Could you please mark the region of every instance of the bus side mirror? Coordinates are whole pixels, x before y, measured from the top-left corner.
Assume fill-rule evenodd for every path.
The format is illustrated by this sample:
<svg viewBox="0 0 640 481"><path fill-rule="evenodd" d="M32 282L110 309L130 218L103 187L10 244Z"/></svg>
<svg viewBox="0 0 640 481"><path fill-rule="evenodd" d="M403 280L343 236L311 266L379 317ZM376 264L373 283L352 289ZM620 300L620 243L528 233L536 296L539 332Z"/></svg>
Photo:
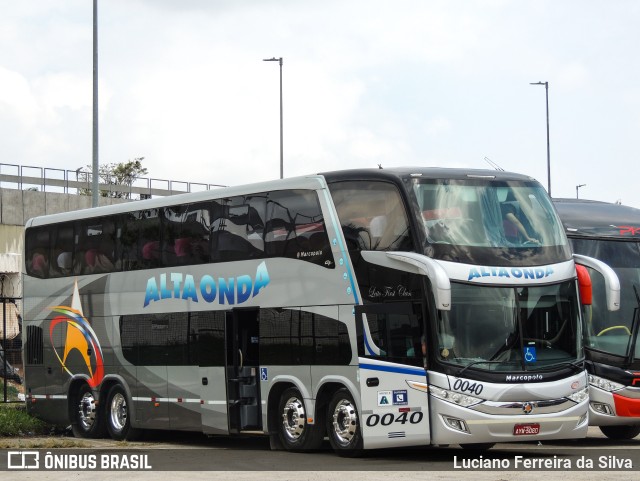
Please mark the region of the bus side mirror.
<svg viewBox="0 0 640 481"><path fill-rule="evenodd" d="M590 268L601 274L604 278L606 298L607 311L617 311L620 307L620 282L618 277L614 270L605 263L599 260L586 256L573 253L573 257L577 267L578 263L579 264Z"/></svg>
<svg viewBox="0 0 640 481"><path fill-rule="evenodd" d="M590 276L587 268L581 265L576 264L576 269L580 296L580 300L582 305L592 305L592 284Z"/></svg>

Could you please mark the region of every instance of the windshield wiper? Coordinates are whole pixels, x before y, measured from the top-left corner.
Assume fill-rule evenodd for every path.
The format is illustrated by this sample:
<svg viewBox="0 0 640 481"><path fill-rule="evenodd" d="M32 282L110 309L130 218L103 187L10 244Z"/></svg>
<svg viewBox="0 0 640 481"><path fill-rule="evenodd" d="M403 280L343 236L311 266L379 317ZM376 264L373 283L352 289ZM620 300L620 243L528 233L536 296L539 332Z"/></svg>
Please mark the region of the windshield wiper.
<svg viewBox="0 0 640 481"><path fill-rule="evenodd" d="M633 288L636 299L636 306L634 309L634 314L631 327L631 338L627 349L628 349L626 362L627 366L631 365L633 361L635 352L635 348L637 340L639 325L640 325L639 321L640 317L638 312L640 305L640 296L637 287L634 283Z"/></svg>
<svg viewBox="0 0 640 481"><path fill-rule="evenodd" d="M477 364L503 364L506 362L504 361L498 361L482 360L480 361L476 361L469 364L462 369L461 370L458 374L458 376L462 375L462 373L472 366L476 365Z"/></svg>
<svg viewBox="0 0 640 481"><path fill-rule="evenodd" d="M580 372L584 370L584 359L579 361L558 363L551 366L544 366L544 368L552 368L558 366L564 366L572 368L576 372ZM481 361L476 361L469 364L462 369L457 375L460 376L469 368L475 365L480 364L503 364L507 361L490 361L485 360Z"/></svg>
<svg viewBox="0 0 640 481"><path fill-rule="evenodd" d="M580 372L584 370L584 359L577 361L570 361L555 363L551 365L544 366L540 366L542 370L542 368L553 368L561 366L572 368L576 372ZM544 362L549 361L548 359ZM554 360L549 360L552 361Z"/></svg>

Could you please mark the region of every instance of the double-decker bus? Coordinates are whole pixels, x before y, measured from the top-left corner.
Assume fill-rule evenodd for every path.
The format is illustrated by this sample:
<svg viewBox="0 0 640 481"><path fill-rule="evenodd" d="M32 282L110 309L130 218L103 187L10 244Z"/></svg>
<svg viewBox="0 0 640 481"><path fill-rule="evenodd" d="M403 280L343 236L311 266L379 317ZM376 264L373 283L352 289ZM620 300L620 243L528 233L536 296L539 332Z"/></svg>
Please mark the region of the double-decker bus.
<svg viewBox="0 0 640 481"><path fill-rule="evenodd" d="M608 437L614 439L631 439L640 434L640 345L637 341L639 326L640 286L640 209L610 203L587 200L565 199L553 199L575 253L590 256L606 263L615 271L620 281L621 293L621 308L617 311L609 311L606 307L604 279L597 273L591 272L593 302L584 313L585 352L590 384L590 424L596 426Z"/></svg>
<svg viewBox="0 0 640 481"><path fill-rule="evenodd" d="M584 369L579 275L561 224L544 189L530 177L502 172L413 168L341 171L32 218L26 225L24 294L25 374L29 412L56 424L71 425L76 435L132 439L143 429L195 430L210 434L260 433L269 435L272 447L301 451L318 448L326 436L337 454L348 456L369 448L452 444L485 448L498 441L562 439L587 435L587 377ZM594 264L607 277L616 277L604 265ZM617 292L612 286L607 293L615 305Z"/></svg>

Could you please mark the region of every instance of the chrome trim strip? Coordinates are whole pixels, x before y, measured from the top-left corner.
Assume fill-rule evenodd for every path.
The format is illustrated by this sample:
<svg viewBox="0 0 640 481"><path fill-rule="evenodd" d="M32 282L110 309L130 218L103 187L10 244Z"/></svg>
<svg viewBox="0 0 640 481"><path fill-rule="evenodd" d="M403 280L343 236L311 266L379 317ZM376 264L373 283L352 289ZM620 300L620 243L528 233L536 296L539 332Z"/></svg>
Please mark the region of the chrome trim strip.
<svg viewBox="0 0 640 481"><path fill-rule="evenodd" d="M562 399L515 402L507 402L485 401L469 408L486 414L499 415L530 414L545 414L562 412L576 405L575 402L567 398L560 398ZM527 412L530 406L532 408Z"/></svg>

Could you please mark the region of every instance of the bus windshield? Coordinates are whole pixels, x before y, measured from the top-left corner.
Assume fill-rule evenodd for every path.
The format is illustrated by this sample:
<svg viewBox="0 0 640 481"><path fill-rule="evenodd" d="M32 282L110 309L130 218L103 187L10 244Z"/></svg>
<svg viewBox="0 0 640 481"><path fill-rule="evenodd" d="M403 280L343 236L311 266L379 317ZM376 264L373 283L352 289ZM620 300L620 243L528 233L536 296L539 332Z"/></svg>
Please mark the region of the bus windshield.
<svg viewBox="0 0 640 481"><path fill-rule="evenodd" d="M628 356L629 350L632 346L632 333L634 329L634 320L638 314L638 301L634 287L640 292L640 242L634 241L598 240L590 238L588 239L572 239L573 246L575 251L601 260L613 268L620 280L621 291L620 296L620 309L616 311L607 310L604 293L605 289L603 276L589 268L593 289L593 304L585 307L585 318L586 322L585 337L585 347L619 356ZM636 342L634 358L640 360L640 345Z"/></svg>
<svg viewBox="0 0 640 481"><path fill-rule="evenodd" d="M501 371L541 370L579 361L582 357L582 338L580 329L579 306L574 281L567 281L560 284L536 287L494 287L452 283L452 311L440 311L440 317L437 323L437 354L440 361L474 369Z"/></svg>
<svg viewBox="0 0 640 481"><path fill-rule="evenodd" d="M476 179L457 180L449 179L428 179L414 178L413 191L416 198L425 232L425 253L430 256L446 260L478 262L480 255L502 258L502 262L514 262L519 258L524 259L530 264L534 261L541 264L567 260L570 255L561 224L544 189L537 182L503 181ZM486 259L483 263L496 264Z"/></svg>

